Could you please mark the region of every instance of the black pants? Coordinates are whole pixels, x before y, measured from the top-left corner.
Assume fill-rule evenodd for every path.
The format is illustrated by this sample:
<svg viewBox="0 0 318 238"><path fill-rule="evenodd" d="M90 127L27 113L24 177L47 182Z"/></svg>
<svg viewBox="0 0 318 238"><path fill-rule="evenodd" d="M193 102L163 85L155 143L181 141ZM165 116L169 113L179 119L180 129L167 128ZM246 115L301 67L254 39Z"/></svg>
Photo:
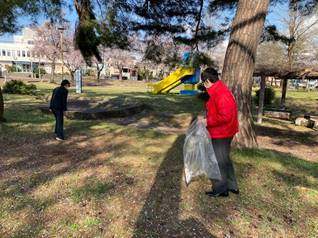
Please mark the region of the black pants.
<svg viewBox="0 0 318 238"><path fill-rule="evenodd" d="M212 180L213 186L213 190L217 193L222 193L227 191L231 189L236 190L238 190L238 185L236 179L233 165L230 156L231 143L233 138L228 138L224 139L213 139L212 142L216 157L220 170L221 176L221 180Z"/></svg>
<svg viewBox="0 0 318 238"><path fill-rule="evenodd" d="M63 111L61 110L52 110L53 113L55 117L56 121L55 128L55 132L56 136L60 138L60 139L64 139L64 118Z"/></svg>

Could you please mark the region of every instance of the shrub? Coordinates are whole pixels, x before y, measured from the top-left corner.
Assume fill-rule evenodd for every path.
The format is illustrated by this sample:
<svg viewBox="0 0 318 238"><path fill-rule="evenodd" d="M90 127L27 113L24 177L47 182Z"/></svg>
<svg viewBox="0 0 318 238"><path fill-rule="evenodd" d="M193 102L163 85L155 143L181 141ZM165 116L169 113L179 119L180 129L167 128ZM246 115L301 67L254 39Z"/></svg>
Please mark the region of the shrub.
<svg viewBox="0 0 318 238"><path fill-rule="evenodd" d="M264 101L264 105L270 105L272 104L274 99L275 99L275 92L273 88L271 87L266 87L265 90ZM260 104L259 103L259 98L260 90L257 90L256 92L255 101L256 105Z"/></svg>
<svg viewBox="0 0 318 238"><path fill-rule="evenodd" d="M96 74L94 70L92 69L87 69L85 75L86 76L96 76Z"/></svg>
<svg viewBox="0 0 318 238"><path fill-rule="evenodd" d="M42 68L38 69L40 68L36 67L33 69L33 73L34 73L36 78L39 78L41 74L41 76L42 76L46 74L47 74L46 70ZM39 76L39 72L40 70L40 74Z"/></svg>
<svg viewBox="0 0 318 238"><path fill-rule="evenodd" d="M33 73L37 75L39 74L39 68L37 67L36 66L33 70ZM47 74L46 70L42 68L40 68L40 73L42 75Z"/></svg>
<svg viewBox="0 0 318 238"><path fill-rule="evenodd" d="M8 73L19 72L20 71L18 67L15 65L13 65L9 66L11 65L6 65L5 67Z"/></svg>
<svg viewBox="0 0 318 238"><path fill-rule="evenodd" d="M32 84L27 84L22 81L17 80L13 80L8 82L4 85L3 90L4 93L13 94L34 94L36 89L36 85Z"/></svg>

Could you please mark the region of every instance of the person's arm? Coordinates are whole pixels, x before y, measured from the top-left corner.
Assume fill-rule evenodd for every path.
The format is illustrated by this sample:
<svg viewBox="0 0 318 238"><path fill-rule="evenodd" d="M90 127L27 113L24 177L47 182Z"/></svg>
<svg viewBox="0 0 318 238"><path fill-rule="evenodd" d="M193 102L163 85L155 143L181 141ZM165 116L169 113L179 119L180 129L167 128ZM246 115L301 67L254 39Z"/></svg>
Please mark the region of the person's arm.
<svg viewBox="0 0 318 238"><path fill-rule="evenodd" d="M57 88L55 88L52 93L51 100L50 101L50 105L49 109L53 110L52 109L53 105L53 101L55 97L56 89Z"/></svg>
<svg viewBox="0 0 318 238"><path fill-rule="evenodd" d="M220 97L216 99L215 104L216 102L217 113L214 115L209 115L208 113L207 120L207 124L209 127L213 127L220 126L229 122L230 122L233 115L235 109L232 106L233 103L228 97L224 96L220 96Z"/></svg>
<svg viewBox="0 0 318 238"><path fill-rule="evenodd" d="M67 111L67 102L68 92L65 88L65 92L63 93L62 100L62 107L63 111Z"/></svg>

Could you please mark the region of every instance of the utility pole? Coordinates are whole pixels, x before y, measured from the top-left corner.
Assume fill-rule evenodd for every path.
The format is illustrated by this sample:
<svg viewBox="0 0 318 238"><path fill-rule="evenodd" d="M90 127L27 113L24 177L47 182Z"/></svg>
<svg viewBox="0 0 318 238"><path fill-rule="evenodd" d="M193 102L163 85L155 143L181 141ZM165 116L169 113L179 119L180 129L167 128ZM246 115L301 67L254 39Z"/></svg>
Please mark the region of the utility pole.
<svg viewBox="0 0 318 238"><path fill-rule="evenodd" d="M63 35L65 28L63 27L59 27L58 29L60 32L60 44L61 52L62 68L62 81L64 78L64 55L63 55L64 53L63 40L64 42L63 37L64 33Z"/></svg>

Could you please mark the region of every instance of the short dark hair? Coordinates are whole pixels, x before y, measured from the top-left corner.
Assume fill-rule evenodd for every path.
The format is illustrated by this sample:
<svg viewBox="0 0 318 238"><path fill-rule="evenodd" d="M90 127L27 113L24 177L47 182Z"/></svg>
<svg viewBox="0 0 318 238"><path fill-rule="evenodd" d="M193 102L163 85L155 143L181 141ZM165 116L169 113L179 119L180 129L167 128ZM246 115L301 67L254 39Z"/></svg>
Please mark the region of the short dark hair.
<svg viewBox="0 0 318 238"><path fill-rule="evenodd" d="M205 82L207 80L208 80L212 83L214 83L218 81L219 79L219 75L216 69L212 68L208 68L204 70L201 76L202 81Z"/></svg>
<svg viewBox="0 0 318 238"><path fill-rule="evenodd" d="M63 81L62 79L61 86L62 86L65 87L63 86L69 85L70 87L70 82L68 80L64 79Z"/></svg>

